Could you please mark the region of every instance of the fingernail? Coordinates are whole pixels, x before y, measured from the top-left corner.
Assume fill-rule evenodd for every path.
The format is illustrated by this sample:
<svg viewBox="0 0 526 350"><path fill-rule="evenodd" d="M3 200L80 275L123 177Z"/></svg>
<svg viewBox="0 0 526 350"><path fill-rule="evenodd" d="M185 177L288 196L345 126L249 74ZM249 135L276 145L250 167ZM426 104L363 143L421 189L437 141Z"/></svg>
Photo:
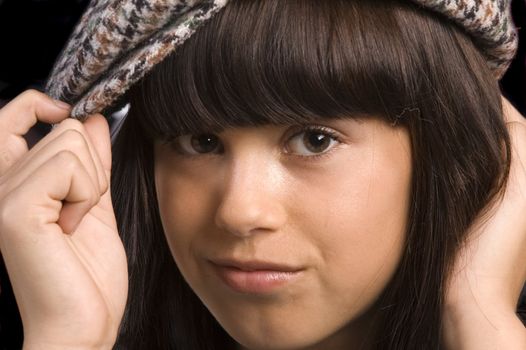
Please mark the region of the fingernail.
<svg viewBox="0 0 526 350"><path fill-rule="evenodd" d="M62 101L58 100L53 100L53 101L57 107L68 110L71 109L71 105L68 104Z"/></svg>

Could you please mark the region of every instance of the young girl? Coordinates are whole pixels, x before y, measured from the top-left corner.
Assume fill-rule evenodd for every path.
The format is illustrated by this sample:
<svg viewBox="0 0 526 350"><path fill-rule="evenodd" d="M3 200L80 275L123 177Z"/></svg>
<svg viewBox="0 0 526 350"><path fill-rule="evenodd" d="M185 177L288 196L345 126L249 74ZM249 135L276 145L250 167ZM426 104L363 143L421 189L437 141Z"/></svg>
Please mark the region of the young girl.
<svg viewBox="0 0 526 350"><path fill-rule="evenodd" d="M23 93L0 111L2 156L0 160L0 245L22 316L26 349L101 348L136 349L525 349L526 333L514 310L526 275L523 253L526 248L526 169L526 125L516 111L501 97L497 81L513 54L512 24L506 22L507 4L487 1L484 12L469 2L459 2L457 23L445 2L418 1L428 9L407 1L233 0L226 2L125 1L108 4L113 22L99 19L106 2L93 2L58 62L48 84L49 94L75 104L74 110L35 91ZM58 125L29 152L21 136L38 120ZM108 126L102 115L128 102L128 112L111 145ZM504 32L477 32L477 26L496 15ZM128 35L118 42L99 27ZM119 22L121 11L129 13L129 25ZM90 31L102 47L90 46ZM178 47L172 54L164 49L172 44ZM71 114L85 123L66 117Z"/></svg>

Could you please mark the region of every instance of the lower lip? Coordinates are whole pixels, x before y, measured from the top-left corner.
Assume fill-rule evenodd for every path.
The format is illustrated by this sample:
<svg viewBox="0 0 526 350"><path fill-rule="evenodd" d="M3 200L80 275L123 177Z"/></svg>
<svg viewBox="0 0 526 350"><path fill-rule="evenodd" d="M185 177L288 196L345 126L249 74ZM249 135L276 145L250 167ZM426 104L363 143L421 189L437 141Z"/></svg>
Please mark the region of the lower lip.
<svg viewBox="0 0 526 350"><path fill-rule="evenodd" d="M293 271L295 272L266 270L246 271L231 267L213 265L216 272L225 284L235 291L247 294L268 294L285 285L291 282L299 276L302 271Z"/></svg>

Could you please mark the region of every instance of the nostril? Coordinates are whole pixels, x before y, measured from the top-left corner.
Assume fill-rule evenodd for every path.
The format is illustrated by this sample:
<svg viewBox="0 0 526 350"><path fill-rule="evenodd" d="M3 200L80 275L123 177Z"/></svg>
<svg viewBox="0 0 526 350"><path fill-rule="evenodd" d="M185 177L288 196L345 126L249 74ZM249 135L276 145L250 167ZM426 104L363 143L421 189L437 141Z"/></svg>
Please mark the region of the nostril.
<svg viewBox="0 0 526 350"><path fill-rule="evenodd" d="M271 202L264 198L247 200L234 202L231 197L230 199L223 201L217 210L215 220L217 227L238 237L247 237L259 232L270 232L278 230L285 223L285 214L279 202Z"/></svg>
<svg viewBox="0 0 526 350"><path fill-rule="evenodd" d="M250 235L250 233L255 226L257 221L257 216L255 212L244 205L233 206L231 202L225 203L224 201L218 209L216 217L216 225L223 230L237 236L244 237Z"/></svg>

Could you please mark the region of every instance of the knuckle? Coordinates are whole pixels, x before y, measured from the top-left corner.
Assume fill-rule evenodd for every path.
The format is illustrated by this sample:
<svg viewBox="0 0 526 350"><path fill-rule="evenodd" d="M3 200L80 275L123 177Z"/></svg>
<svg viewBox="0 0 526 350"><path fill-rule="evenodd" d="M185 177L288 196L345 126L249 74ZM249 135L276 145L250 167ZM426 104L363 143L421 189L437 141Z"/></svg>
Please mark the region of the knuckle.
<svg viewBox="0 0 526 350"><path fill-rule="evenodd" d="M67 139L66 140L68 147L73 147L73 149L79 149L87 146L87 145L86 141L82 132L76 129L68 129L64 132L63 137Z"/></svg>
<svg viewBox="0 0 526 350"><path fill-rule="evenodd" d="M66 118L59 124L62 126L67 129L73 129L83 133L84 127L82 123L78 120L73 118Z"/></svg>
<svg viewBox="0 0 526 350"><path fill-rule="evenodd" d="M512 122L508 123L509 134L513 144L520 145L520 149L523 149L526 144L526 124L519 122Z"/></svg>
<svg viewBox="0 0 526 350"><path fill-rule="evenodd" d="M98 190L93 186L91 186L92 190L92 194L90 197L90 207L92 207L99 203L100 197L100 195Z"/></svg>
<svg viewBox="0 0 526 350"><path fill-rule="evenodd" d="M9 241L28 242L27 240L35 241L32 235L20 235L22 229L25 233L33 228L38 228L46 224L49 220L49 213L42 210L33 210L30 204L28 194L23 191L14 190L0 200L0 241L5 242ZM19 224L23 221L24 225ZM50 210L57 210L52 208Z"/></svg>
<svg viewBox="0 0 526 350"><path fill-rule="evenodd" d="M104 175L103 178L103 183L101 185L101 190L99 194L101 195L105 193L109 190L109 185Z"/></svg>
<svg viewBox="0 0 526 350"><path fill-rule="evenodd" d="M98 192L98 190L92 181L89 181L83 189L82 188L83 196L86 207L91 208L95 206L99 201L100 200L100 196Z"/></svg>
<svg viewBox="0 0 526 350"><path fill-rule="evenodd" d="M21 93L21 96L25 98L32 99L42 98L45 94L35 89L27 89Z"/></svg>
<svg viewBox="0 0 526 350"><path fill-rule="evenodd" d="M80 160L77 155L73 152L69 150L61 150L56 154L56 158L57 160L60 164L60 169L65 170L74 170L80 166Z"/></svg>
<svg viewBox="0 0 526 350"><path fill-rule="evenodd" d="M30 105L34 108L37 103L44 102L44 101L49 99L49 97L43 93L37 90L33 89L29 89L22 92L21 97L24 100L28 100L30 101Z"/></svg>
<svg viewBox="0 0 526 350"><path fill-rule="evenodd" d="M17 218L21 211L17 204L17 200L10 193L0 198L0 235L7 234L5 233L10 232L20 224Z"/></svg>
<svg viewBox="0 0 526 350"><path fill-rule="evenodd" d="M518 136L524 138L526 135L526 123L522 122L514 122L513 125L514 123L513 131L514 129Z"/></svg>

